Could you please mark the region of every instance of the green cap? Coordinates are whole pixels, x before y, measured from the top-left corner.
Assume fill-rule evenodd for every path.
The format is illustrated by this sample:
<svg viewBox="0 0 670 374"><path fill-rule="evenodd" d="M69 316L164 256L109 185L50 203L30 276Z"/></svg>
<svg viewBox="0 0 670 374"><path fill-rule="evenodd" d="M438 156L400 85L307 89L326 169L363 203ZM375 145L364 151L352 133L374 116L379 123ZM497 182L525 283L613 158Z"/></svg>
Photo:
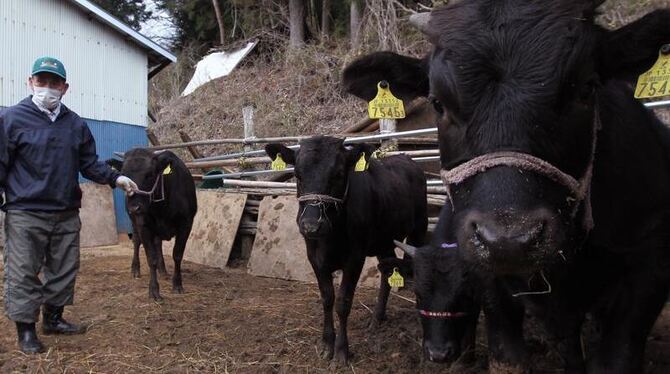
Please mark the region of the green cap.
<svg viewBox="0 0 670 374"><path fill-rule="evenodd" d="M51 57L46 56L38 58L34 63L31 76L42 72L46 72L54 74L66 79L66 71L64 66L58 59Z"/></svg>

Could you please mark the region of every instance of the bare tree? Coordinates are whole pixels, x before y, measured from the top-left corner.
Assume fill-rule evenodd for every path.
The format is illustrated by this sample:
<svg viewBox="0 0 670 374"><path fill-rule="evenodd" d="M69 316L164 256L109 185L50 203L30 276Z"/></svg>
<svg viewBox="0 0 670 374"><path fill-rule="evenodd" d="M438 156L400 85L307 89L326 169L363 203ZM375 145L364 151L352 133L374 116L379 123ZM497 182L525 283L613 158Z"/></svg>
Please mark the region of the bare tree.
<svg viewBox="0 0 670 374"><path fill-rule="evenodd" d="M381 50L402 51L402 44L400 38L399 22L397 14L396 3L386 0L366 0L366 6L369 11L368 14L369 17L368 21L370 26L376 31L377 41Z"/></svg>
<svg viewBox="0 0 670 374"><path fill-rule="evenodd" d="M219 29L220 37L220 42L221 46L224 46L225 42L225 32L223 16L220 7L219 1L217 0L212 0Z"/></svg>
<svg viewBox="0 0 670 374"><path fill-rule="evenodd" d="M304 0L289 0L290 29L290 48L299 48L303 46L305 42L305 26L306 8Z"/></svg>
<svg viewBox="0 0 670 374"><path fill-rule="evenodd" d="M363 4L361 0L351 0L350 21L350 34L351 48L355 50L360 47L360 35L362 20L363 8Z"/></svg>
<svg viewBox="0 0 670 374"><path fill-rule="evenodd" d="M330 30L331 16L331 0L323 0L322 3L321 31L321 37L322 41L326 41L329 37Z"/></svg>

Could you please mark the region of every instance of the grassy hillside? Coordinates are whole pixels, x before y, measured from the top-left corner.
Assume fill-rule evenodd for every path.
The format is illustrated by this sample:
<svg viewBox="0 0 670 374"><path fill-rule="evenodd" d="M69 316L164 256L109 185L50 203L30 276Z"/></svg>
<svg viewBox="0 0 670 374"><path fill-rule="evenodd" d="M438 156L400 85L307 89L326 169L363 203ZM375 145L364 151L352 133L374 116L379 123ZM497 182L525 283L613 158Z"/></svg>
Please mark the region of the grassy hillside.
<svg viewBox="0 0 670 374"><path fill-rule="evenodd" d="M342 68L358 55L387 46L398 51L419 56L430 49L420 34L410 28L403 19L395 20L392 29L397 31L391 40L388 35L379 35L372 19L368 17L368 25L364 31L364 50L350 52L347 40L333 40L321 45L310 45L298 52L286 51L287 41L280 35L262 34L257 48L231 75L211 82L185 98L178 95L192 74L192 67L198 59L187 49L181 52L179 63L169 67L152 80L150 104L159 121L152 126L162 142L180 141L177 131L183 129L194 139L206 139L243 136L242 107L250 104L256 107L255 120L257 136L270 136L337 133L341 129L366 117L366 104L340 92L339 80ZM607 2L603 7L599 22L609 28L616 28L640 17L655 8L670 7L670 0L620 0ZM240 147L202 147L205 154L218 154ZM662 118L670 124L670 113L666 109Z"/></svg>

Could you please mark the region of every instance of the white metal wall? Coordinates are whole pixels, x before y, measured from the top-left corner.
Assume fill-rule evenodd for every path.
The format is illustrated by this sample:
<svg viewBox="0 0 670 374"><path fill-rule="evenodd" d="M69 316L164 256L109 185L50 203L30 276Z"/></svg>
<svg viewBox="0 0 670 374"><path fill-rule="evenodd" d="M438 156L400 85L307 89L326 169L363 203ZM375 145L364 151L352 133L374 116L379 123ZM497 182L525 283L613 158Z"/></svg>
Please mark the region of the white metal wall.
<svg viewBox="0 0 670 374"><path fill-rule="evenodd" d="M63 100L66 105L83 117L107 121L146 126L147 108L147 86L148 62L146 52L134 44L126 40L123 35L90 17L66 0L0 0L0 107L13 105L31 93L26 83L34 60L43 55L50 55L59 58L66 67L70 88Z"/></svg>

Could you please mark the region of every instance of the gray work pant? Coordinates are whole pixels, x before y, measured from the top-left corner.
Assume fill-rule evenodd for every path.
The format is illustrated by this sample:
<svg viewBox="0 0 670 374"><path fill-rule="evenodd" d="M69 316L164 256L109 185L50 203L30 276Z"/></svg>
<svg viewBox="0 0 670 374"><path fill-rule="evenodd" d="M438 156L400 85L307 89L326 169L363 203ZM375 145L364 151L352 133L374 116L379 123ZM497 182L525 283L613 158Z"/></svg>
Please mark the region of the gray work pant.
<svg viewBox="0 0 670 374"><path fill-rule="evenodd" d="M38 321L40 305L45 304L56 306L72 305L73 301L76 276L79 268L80 220L78 211L52 212L8 211L5 218L4 279L5 313L9 319L16 322L33 323Z"/></svg>

